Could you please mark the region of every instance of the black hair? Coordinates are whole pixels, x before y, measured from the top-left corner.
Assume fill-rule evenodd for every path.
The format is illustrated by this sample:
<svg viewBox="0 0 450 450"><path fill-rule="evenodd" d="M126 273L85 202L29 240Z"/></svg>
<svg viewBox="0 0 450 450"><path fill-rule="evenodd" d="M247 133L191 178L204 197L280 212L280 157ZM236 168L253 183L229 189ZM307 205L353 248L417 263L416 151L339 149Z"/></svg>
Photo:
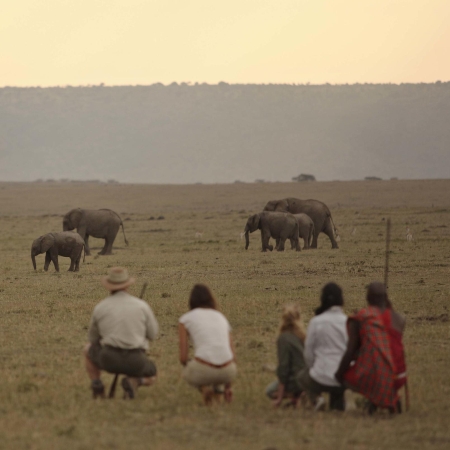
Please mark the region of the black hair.
<svg viewBox="0 0 450 450"><path fill-rule="evenodd" d="M344 302L342 293L342 289L336 283L330 282L323 287L320 300L321 302L320 306L315 310L315 316L319 315L326 311L330 308L334 306L343 306Z"/></svg>
<svg viewBox="0 0 450 450"><path fill-rule="evenodd" d="M206 308L217 309L217 303L210 290L206 285L200 284L196 284L191 291L189 301L189 306L191 310L198 308Z"/></svg>

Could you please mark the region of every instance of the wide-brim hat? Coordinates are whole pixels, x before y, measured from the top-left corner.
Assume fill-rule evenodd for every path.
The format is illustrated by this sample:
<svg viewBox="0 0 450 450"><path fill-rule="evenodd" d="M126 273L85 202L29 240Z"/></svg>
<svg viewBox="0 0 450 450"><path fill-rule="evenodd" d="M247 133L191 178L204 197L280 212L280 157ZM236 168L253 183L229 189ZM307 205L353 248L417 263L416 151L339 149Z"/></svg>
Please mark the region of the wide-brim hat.
<svg viewBox="0 0 450 450"><path fill-rule="evenodd" d="M101 282L103 286L107 289L111 291L123 290L135 282L135 278L129 276L127 269L120 267L115 267L110 269L109 274L106 276L102 277Z"/></svg>

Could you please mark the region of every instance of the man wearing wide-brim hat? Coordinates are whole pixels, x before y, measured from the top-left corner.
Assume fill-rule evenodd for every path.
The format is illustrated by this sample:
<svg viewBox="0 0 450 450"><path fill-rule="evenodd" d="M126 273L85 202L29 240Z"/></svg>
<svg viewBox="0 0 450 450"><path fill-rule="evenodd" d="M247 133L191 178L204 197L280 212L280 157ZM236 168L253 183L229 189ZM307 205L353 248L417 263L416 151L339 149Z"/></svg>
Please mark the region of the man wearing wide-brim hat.
<svg viewBox="0 0 450 450"><path fill-rule="evenodd" d="M134 283L135 279L130 277L126 269L119 267L111 268L108 275L102 278L101 283L111 294L95 306L89 327L88 336L89 343L85 346L85 365L90 379L94 398L99 397L104 397L104 386L100 378L102 369L111 373L124 374L121 384L124 390L124 398L134 398L137 387L142 385L149 386L156 380L156 365L145 355L148 348L148 340L154 340L158 332L158 324L152 310L148 304L140 299L131 295L127 291L128 287Z"/></svg>

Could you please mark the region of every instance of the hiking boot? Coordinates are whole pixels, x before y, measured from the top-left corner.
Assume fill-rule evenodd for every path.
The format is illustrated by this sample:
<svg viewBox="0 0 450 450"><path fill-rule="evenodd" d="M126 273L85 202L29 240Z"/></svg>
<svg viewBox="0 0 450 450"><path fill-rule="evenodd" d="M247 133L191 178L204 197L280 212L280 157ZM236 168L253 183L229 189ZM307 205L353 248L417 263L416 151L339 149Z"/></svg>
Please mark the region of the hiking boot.
<svg viewBox="0 0 450 450"><path fill-rule="evenodd" d="M122 387L124 391L123 399L134 399L135 395L135 388L132 382L128 377L123 377L121 383Z"/></svg>
<svg viewBox="0 0 450 450"><path fill-rule="evenodd" d="M91 385L91 389L93 394L93 398L96 399L97 397L102 398L106 397L105 396L105 389L103 384L101 380L97 379L98 380L92 380Z"/></svg>

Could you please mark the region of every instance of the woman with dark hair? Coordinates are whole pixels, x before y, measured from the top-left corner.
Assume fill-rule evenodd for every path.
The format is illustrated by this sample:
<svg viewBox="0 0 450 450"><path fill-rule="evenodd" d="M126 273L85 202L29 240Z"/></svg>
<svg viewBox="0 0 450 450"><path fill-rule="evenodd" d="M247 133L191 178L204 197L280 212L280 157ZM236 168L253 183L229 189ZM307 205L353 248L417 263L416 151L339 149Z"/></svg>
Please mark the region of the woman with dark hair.
<svg viewBox="0 0 450 450"><path fill-rule="evenodd" d="M183 377L187 382L201 391L205 404L209 406L214 398L218 399L220 394L224 394L225 402L232 402L232 392L231 385L237 373L234 350L230 334L231 328L229 322L222 313L217 310L217 304L211 292L207 286L200 284L196 284L191 291L189 302L190 311L184 314L179 320L179 338L180 362L184 366ZM188 356L189 350L189 339L191 339L194 347L194 359L189 360Z"/></svg>
<svg viewBox="0 0 450 450"><path fill-rule="evenodd" d="M336 379L335 374L347 347L347 332L346 328L347 318L342 309L344 302L341 288L336 283L329 283L322 288L320 305L315 312L316 316L310 321L307 331L304 356L308 368L299 373L299 382L303 390L307 392L316 410L321 409L325 406L323 398L320 394L327 391L330 395L330 409L345 410L344 389Z"/></svg>

